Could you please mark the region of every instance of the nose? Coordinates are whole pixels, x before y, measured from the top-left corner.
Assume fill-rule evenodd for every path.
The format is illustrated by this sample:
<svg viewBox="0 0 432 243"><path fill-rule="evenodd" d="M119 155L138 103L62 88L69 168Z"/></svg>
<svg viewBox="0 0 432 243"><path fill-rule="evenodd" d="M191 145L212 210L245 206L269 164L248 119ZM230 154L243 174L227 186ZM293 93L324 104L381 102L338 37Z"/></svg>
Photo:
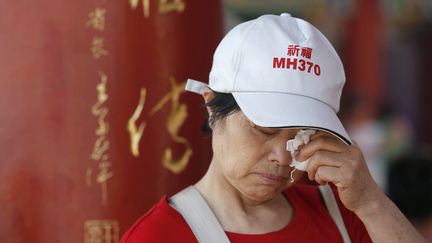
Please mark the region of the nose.
<svg viewBox="0 0 432 243"><path fill-rule="evenodd" d="M268 160L274 163L276 163L280 166L287 166L291 164L292 159L289 151L286 150L286 140L282 141L278 141L273 144L269 154L268 155Z"/></svg>

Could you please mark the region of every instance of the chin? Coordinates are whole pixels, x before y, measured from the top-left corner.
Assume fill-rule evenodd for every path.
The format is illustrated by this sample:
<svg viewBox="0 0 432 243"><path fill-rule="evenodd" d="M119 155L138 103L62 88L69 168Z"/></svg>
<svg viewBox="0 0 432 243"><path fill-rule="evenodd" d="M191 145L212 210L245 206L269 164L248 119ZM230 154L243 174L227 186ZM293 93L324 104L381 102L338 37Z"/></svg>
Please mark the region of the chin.
<svg viewBox="0 0 432 243"><path fill-rule="evenodd" d="M284 187L278 187L266 185L254 185L246 191L247 197L255 201L267 201L271 200L275 198L283 191Z"/></svg>

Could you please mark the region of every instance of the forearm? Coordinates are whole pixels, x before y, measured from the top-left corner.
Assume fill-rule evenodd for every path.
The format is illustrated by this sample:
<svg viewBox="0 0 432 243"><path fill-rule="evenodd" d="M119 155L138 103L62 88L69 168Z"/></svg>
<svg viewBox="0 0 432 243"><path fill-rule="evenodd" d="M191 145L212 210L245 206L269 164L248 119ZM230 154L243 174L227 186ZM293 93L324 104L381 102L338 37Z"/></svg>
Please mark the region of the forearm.
<svg viewBox="0 0 432 243"><path fill-rule="evenodd" d="M428 243L418 232L401 212L396 206L384 193L380 192L378 197L366 208L356 213L365 226L371 238L374 243L385 243L389 242L396 243Z"/></svg>

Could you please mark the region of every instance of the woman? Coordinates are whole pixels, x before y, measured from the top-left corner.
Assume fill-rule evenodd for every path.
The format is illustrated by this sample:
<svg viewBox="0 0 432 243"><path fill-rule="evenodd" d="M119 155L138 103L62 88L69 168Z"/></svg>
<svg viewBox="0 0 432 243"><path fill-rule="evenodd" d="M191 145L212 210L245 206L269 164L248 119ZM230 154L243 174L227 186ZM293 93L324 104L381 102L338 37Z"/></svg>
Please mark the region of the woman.
<svg viewBox="0 0 432 243"><path fill-rule="evenodd" d="M336 114L339 108L339 100L345 80L343 66L337 54L329 42L315 27L303 20L284 14L280 16L265 15L236 27L227 34L216 50L208 86L200 82L189 80L186 89L202 94L209 114L208 122L212 132L213 157L207 172L201 180L193 187L203 199L211 214L208 218L216 217L215 229L219 226L223 229L218 236L233 242L343 242L342 234L330 215L316 186L297 184L303 172L292 167L292 161L307 161L304 165L308 178L322 185L329 183L333 185L345 227L352 242L424 242L423 240L389 199L380 191L370 175L358 146L351 141ZM197 230L184 220L199 209L178 213L175 198L169 199L164 197L123 236L122 242L197 242ZM299 146L297 151L287 151L287 141L291 141L301 129L318 131L310 137L310 142ZM212 227L207 227L208 234L212 233ZM205 217L201 222L207 224Z"/></svg>

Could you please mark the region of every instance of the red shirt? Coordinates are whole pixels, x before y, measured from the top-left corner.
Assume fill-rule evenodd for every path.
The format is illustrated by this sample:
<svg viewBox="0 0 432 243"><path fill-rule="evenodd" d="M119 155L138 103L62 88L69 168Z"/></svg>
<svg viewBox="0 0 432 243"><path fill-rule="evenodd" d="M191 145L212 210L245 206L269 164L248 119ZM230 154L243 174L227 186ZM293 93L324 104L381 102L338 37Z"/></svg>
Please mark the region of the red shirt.
<svg viewBox="0 0 432 243"><path fill-rule="evenodd" d="M306 185L294 185L287 189L284 194L290 202L294 210L294 214L290 223L281 230L269 233L256 235L241 234L229 232L225 232L232 243L279 242L297 242L312 243L321 242L342 243L342 239L336 226L324 205L319 192L316 186ZM187 242L197 242L197 240L189 227L180 214L168 204L166 195L155 205L132 226L122 237L121 243L158 242L156 243ZM342 206L341 202L337 199L348 232L353 243L370 243L372 242L363 224L356 215Z"/></svg>

